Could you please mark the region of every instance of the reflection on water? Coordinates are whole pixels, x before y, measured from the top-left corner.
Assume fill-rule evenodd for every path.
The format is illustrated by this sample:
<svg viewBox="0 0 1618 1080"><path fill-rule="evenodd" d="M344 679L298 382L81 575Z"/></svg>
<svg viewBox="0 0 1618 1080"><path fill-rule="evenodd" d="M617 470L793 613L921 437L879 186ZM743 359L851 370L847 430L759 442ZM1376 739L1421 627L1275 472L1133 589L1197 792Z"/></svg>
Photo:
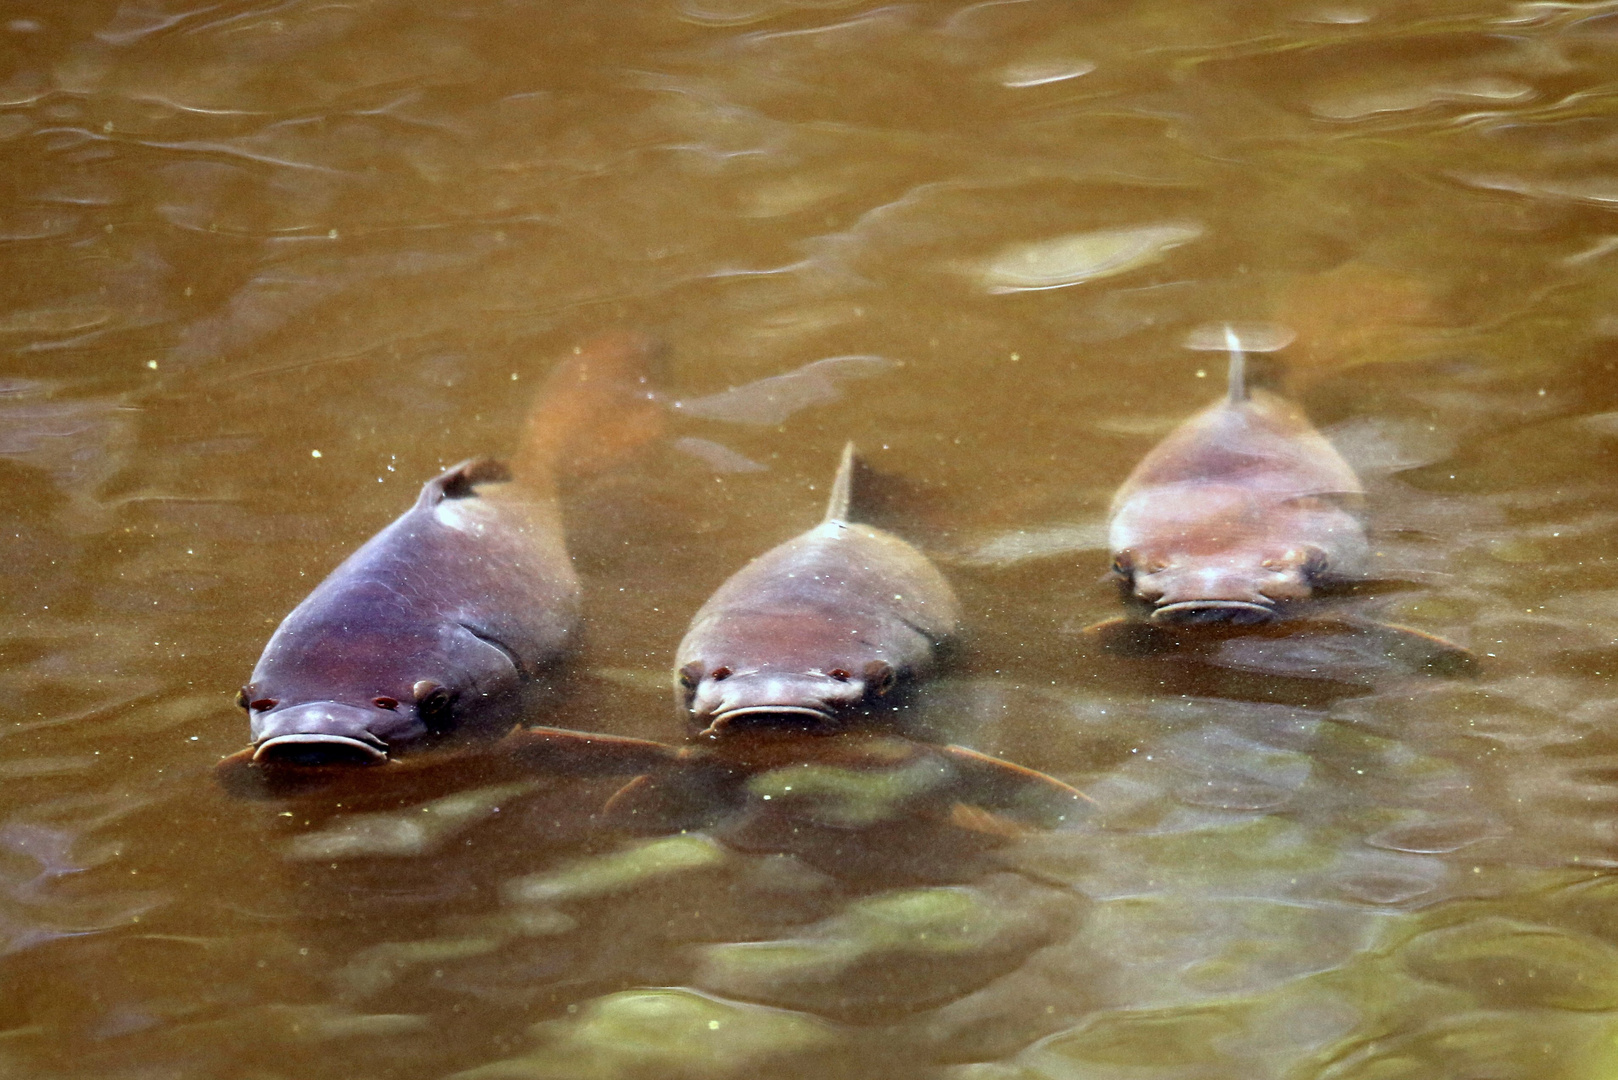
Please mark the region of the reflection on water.
<svg viewBox="0 0 1618 1080"><path fill-rule="evenodd" d="M0 25L0 261L0 441L4 718L0 768L0 1063L25 1076L532 1077L1371 1078L1611 1076L1618 1030L1618 744L1615 447L1618 386L1615 10L1608 4L1132 4L1080 11L1057 0L876 6L837 0L693 0L605 5L93 0L14 6ZM884 480L884 525L927 548L961 593L969 636L917 710L911 733L992 753L1070 782L1094 800L1053 815L963 773L938 782L931 751L688 772L614 800L626 777L527 771L488 755L276 798L229 798L211 772L247 735L231 699L277 621L448 463L510 448L529 386L572 343L617 326L667 339L668 443L568 497L569 540L586 584L587 642L549 724L678 742L666 671L692 612L736 568L819 515L828 460L854 438ZM1218 394L1223 358L1197 349L1231 322L1365 480L1377 583L1342 608L1467 644L1479 671L1449 679L1344 640L1280 652L1257 637L1199 659L1094 655L1084 629L1118 613L1103 549L1111 493L1154 442Z"/></svg>

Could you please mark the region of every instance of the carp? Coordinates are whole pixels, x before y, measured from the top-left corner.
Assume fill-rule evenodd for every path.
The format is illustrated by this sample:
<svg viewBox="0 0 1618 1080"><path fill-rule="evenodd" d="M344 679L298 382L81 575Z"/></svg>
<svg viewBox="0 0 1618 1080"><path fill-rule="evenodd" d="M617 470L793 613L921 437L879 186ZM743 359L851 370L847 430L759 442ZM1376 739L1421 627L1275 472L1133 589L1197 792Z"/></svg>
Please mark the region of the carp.
<svg viewBox="0 0 1618 1080"><path fill-rule="evenodd" d="M1292 401L1246 385L1244 354L1233 333L1226 331L1230 360L1227 396L1182 423L1140 461L1113 498L1109 528L1112 569L1127 603L1154 624L1166 625L1249 625L1272 621L1325 586L1354 580L1363 574L1369 547L1361 512L1364 490L1356 473Z"/></svg>
<svg viewBox="0 0 1618 1080"><path fill-rule="evenodd" d="M613 464L661 432L664 407L649 390L647 369L656 347L643 336L621 333L601 337L576 350L553 370L530 410L520 448L509 465L486 459L467 460L428 481L412 507L344 560L279 624L237 700L250 719L252 762L301 764L380 763L404 747L463 730L503 731L544 701L548 672L573 648L580 618L580 583L565 544L559 504L560 483Z"/></svg>
<svg viewBox="0 0 1618 1080"><path fill-rule="evenodd" d="M957 632L961 611L953 589L925 555L892 533L850 520L857 457L851 442L844 449L825 516L819 525L755 558L723 584L697 612L676 653L674 682L676 705L701 735L719 735L745 719L834 731L859 713L883 711L899 700L898 692L933 669L936 650Z"/></svg>

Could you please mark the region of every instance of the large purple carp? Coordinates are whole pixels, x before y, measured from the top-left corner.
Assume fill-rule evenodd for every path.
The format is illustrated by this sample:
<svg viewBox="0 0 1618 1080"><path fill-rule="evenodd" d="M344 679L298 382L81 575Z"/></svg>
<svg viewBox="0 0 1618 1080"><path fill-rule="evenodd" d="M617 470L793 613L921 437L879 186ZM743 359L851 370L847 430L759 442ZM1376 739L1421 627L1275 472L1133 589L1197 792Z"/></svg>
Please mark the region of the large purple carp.
<svg viewBox="0 0 1618 1080"><path fill-rule="evenodd" d="M655 346L641 335L613 334L594 340L558 365L538 395L511 466L484 459L462 462L426 483L414 506L349 556L290 613L273 634L238 700L250 718L252 762L305 764L384 762L399 748L453 732L504 730L543 701L547 673L573 646L580 616L580 584L564 541L558 498L559 483L612 463L660 432L664 409L649 391L647 370Z"/></svg>
<svg viewBox="0 0 1618 1080"><path fill-rule="evenodd" d="M932 669L936 649L956 632L960 618L958 601L946 579L920 551L888 532L849 520L856 461L852 443L844 450L825 517L819 525L756 558L725 582L698 611L677 652L674 690L679 709L702 735L718 735L746 720L833 731L858 714L883 710L904 686Z"/></svg>
<svg viewBox="0 0 1618 1080"><path fill-rule="evenodd" d="M1227 396L1179 425L1138 464L1113 499L1109 536L1113 568L1128 604L1159 625L1222 624L1239 625L1269 622L1326 584L1354 580L1363 573L1369 549L1360 510L1364 488L1352 469L1292 401L1245 385L1244 356L1233 334L1226 334L1231 353Z"/></svg>

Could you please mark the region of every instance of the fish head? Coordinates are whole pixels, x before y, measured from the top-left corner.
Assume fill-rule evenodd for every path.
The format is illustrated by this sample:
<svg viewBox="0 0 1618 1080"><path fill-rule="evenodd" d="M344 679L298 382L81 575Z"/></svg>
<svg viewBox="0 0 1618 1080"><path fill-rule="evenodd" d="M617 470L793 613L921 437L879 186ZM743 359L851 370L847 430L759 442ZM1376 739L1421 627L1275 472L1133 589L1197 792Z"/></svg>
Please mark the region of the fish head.
<svg viewBox="0 0 1618 1080"><path fill-rule="evenodd" d="M273 695L273 688L253 682L241 690L237 703L248 711L254 761L297 765L374 764L386 761L392 748L451 726L457 695L451 688L431 679L422 679L403 691L378 693L366 700L282 700Z"/></svg>
<svg viewBox="0 0 1618 1080"><path fill-rule="evenodd" d="M1284 604L1309 598L1314 584L1326 570L1325 550L1312 545L1299 545L1273 551L1237 550L1201 555L1169 551L1157 554L1123 550L1115 555L1113 566L1128 599L1147 608L1151 622L1170 625L1255 625L1277 619Z"/></svg>
<svg viewBox="0 0 1618 1080"><path fill-rule="evenodd" d="M351 604L334 607L334 616L283 626L270 641L237 701L248 713L255 761L312 764L381 761L401 748L476 722L490 726L519 710L525 683L509 648L458 620L405 620Z"/></svg>
<svg viewBox="0 0 1618 1080"><path fill-rule="evenodd" d="M755 723L816 729L838 727L849 712L889 693L897 680L893 667L884 660L871 660L861 665L794 668L764 664L743 667L697 661L684 664L676 674L676 697L701 735L718 735L736 727Z"/></svg>

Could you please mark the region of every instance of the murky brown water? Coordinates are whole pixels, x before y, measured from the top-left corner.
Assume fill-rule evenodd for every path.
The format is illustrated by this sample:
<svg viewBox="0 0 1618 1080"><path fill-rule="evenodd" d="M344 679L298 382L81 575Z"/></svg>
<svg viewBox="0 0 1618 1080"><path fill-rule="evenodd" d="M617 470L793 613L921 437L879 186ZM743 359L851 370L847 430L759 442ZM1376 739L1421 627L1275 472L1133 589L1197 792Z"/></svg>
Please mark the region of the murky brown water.
<svg viewBox="0 0 1618 1080"><path fill-rule="evenodd" d="M663 3L75 2L8 4L0 34L0 474L4 479L4 736L0 743L0 1072L26 1077L643 1077L1256 1078L1610 1078L1618 1061L1618 694L1618 487L1618 7L1608 3L936 3L880 7L810 0L671 0ZM884 357L815 369L842 396L778 415L748 400L682 419L652 458L576 493L567 510L591 617L571 700L545 723L678 740L663 681L676 642L701 599L749 556L813 523L844 439L910 484L895 521L945 564L966 602L971 643L925 705L937 731L1077 783L1097 804L1058 830L1022 832L919 811L906 782L823 770L793 798L765 776L745 806L632 834L592 822L611 781L479 774L293 802L231 800L210 772L247 734L231 699L275 623L340 557L403 509L441 464L508 446L534 375L571 343L615 325L649 329L669 341L668 394L689 401L835 356ZM1079 630L1116 612L1100 541L1109 493L1157 438L1216 393L1221 358L1183 346L1201 327L1228 319L1299 335L1283 354L1299 399L1365 474L1381 558L1415 585L1361 601L1371 612L1470 644L1484 664L1471 681L1375 672L1351 686L1258 662L1209 671L1082 657Z"/></svg>

